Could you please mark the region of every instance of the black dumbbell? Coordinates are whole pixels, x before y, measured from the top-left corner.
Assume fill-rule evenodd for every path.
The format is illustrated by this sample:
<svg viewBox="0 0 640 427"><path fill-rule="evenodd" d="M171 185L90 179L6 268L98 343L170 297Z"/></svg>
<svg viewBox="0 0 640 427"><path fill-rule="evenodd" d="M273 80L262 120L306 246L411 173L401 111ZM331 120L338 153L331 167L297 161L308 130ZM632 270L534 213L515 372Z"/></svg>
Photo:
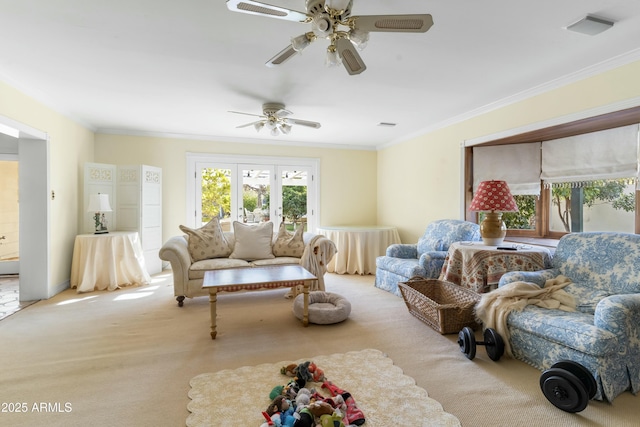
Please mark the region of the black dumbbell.
<svg viewBox="0 0 640 427"><path fill-rule="evenodd" d="M467 326L460 331L458 337L458 343L460 347L460 351L470 360L473 360L476 354L476 345L484 345L489 358L494 361L498 361L504 353L504 342L501 336L494 329L490 328L485 329L484 334L484 341L476 342L476 341L473 329Z"/></svg>
<svg viewBox="0 0 640 427"><path fill-rule="evenodd" d="M588 401L595 396L597 389L597 385L595 380L591 373L583 366L579 363L568 360L563 360L556 363L542 373L540 380L540 386L544 395L553 405L562 410L567 412L574 413L584 410L588 404Z"/></svg>

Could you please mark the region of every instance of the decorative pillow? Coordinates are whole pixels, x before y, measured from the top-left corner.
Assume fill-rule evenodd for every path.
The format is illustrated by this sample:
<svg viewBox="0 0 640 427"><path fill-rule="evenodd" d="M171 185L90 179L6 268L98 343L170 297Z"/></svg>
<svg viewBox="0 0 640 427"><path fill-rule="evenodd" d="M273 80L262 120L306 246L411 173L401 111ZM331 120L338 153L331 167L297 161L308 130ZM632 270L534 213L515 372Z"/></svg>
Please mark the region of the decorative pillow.
<svg viewBox="0 0 640 427"><path fill-rule="evenodd" d="M303 239L304 227L300 226L293 232L287 230L283 221L280 225L279 231L273 247L273 254L277 257L294 257L301 258L304 251L304 243Z"/></svg>
<svg viewBox="0 0 640 427"><path fill-rule="evenodd" d="M218 218L214 218L199 229L192 229L182 225L179 226L180 230L189 236L188 243L188 250L193 262L208 259L228 257L231 252L231 249L221 229Z"/></svg>
<svg viewBox="0 0 640 427"><path fill-rule="evenodd" d="M261 259L267 259L274 258L272 247L273 229L273 222L268 222L257 225L247 225L234 220L233 224L235 241L234 249L229 258L243 259L249 261Z"/></svg>

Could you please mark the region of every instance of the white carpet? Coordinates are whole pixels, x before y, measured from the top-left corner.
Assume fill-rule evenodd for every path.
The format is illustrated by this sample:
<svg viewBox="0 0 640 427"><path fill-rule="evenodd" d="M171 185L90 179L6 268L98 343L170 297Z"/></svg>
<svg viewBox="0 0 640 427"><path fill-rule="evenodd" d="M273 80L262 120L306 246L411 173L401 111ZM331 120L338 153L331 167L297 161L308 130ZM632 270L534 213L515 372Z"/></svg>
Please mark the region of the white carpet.
<svg viewBox="0 0 640 427"><path fill-rule="evenodd" d="M185 422L188 427L220 425L247 426L260 426L264 419L261 414L270 403L269 394L274 386L286 384L291 378L280 373L280 367L293 363L300 364L308 359L324 370L326 378L352 395L357 405L364 413L366 421L365 426L377 427L402 426L460 426L459 419L444 411L440 403L429 397L427 391L417 386L412 378L403 374L403 370L394 365L392 360L378 350L365 350L275 363L241 367L237 369L201 374L191 379L190 401L187 407L191 413ZM319 388L321 384L309 383L307 387L315 385L318 392L327 393Z"/></svg>

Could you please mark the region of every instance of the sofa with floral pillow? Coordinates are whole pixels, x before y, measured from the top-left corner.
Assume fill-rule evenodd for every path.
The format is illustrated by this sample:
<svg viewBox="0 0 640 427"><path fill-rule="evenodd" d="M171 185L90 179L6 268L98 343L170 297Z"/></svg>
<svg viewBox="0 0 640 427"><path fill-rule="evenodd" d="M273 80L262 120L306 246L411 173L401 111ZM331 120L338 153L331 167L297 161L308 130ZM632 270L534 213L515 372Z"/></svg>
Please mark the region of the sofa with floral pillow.
<svg viewBox="0 0 640 427"><path fill-rule="evenodd" d="M180 307L186 298L209 295L202 287L205 272L211 270L242 268L250 268L258 266L291 265L301 265L319 278L311 287L324 290L323 276L326 272L326 266L335 253L335 245L323 236L305 232L301 226L294 232L286 230L283 222L277 232L273 232L273 222L267 222L256 225L249 225L235 221L233 225L233 231L222 231L219 220L215 218L197 230L181 225L180 229L184 234L170 238L159 251L159 258L170 263L173 275L174 293Z"/></svg>

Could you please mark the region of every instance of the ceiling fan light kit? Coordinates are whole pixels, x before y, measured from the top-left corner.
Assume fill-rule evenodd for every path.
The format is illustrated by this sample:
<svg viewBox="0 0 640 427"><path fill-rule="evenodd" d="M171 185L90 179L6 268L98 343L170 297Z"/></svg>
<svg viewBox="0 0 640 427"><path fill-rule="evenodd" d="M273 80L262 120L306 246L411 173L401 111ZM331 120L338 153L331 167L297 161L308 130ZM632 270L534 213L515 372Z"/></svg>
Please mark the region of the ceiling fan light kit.
<svg viewBox="0 0 640 427"><path fill-rule="evenodd" d="M284 104L278 103L265 103L263 106L263 115L233 111L228 111L231 113L246 115L261 118L256 121L238 126L236 128L241 128L253 126L256 132L260 132L265 127L270 130L271 136L277 136L281 134L287 135L291 132L292 126L297 125L317 129L321 127L321 123L287 117L293 114L291 111L285 109Z"/></svg>
<svg viewBox="0 0 640 427"><path fill-rule="evenodd" d="M361 74L367 68L354 46L361 50L365 48L369 39L369 32L427 32L433 24L432 16L428 14L384 15L351 16L351 10L354 0L305 0L306 12L301 12L252 0L227 0L226 4L229 10L239 12L311 24L311 31L292 38L290 45L268 61L266 65L270 67L281 65L301 51L318 38L323 38L329 40L329 46L327 50L326 64L332 66L343 64L350 75Z"/></svg>

